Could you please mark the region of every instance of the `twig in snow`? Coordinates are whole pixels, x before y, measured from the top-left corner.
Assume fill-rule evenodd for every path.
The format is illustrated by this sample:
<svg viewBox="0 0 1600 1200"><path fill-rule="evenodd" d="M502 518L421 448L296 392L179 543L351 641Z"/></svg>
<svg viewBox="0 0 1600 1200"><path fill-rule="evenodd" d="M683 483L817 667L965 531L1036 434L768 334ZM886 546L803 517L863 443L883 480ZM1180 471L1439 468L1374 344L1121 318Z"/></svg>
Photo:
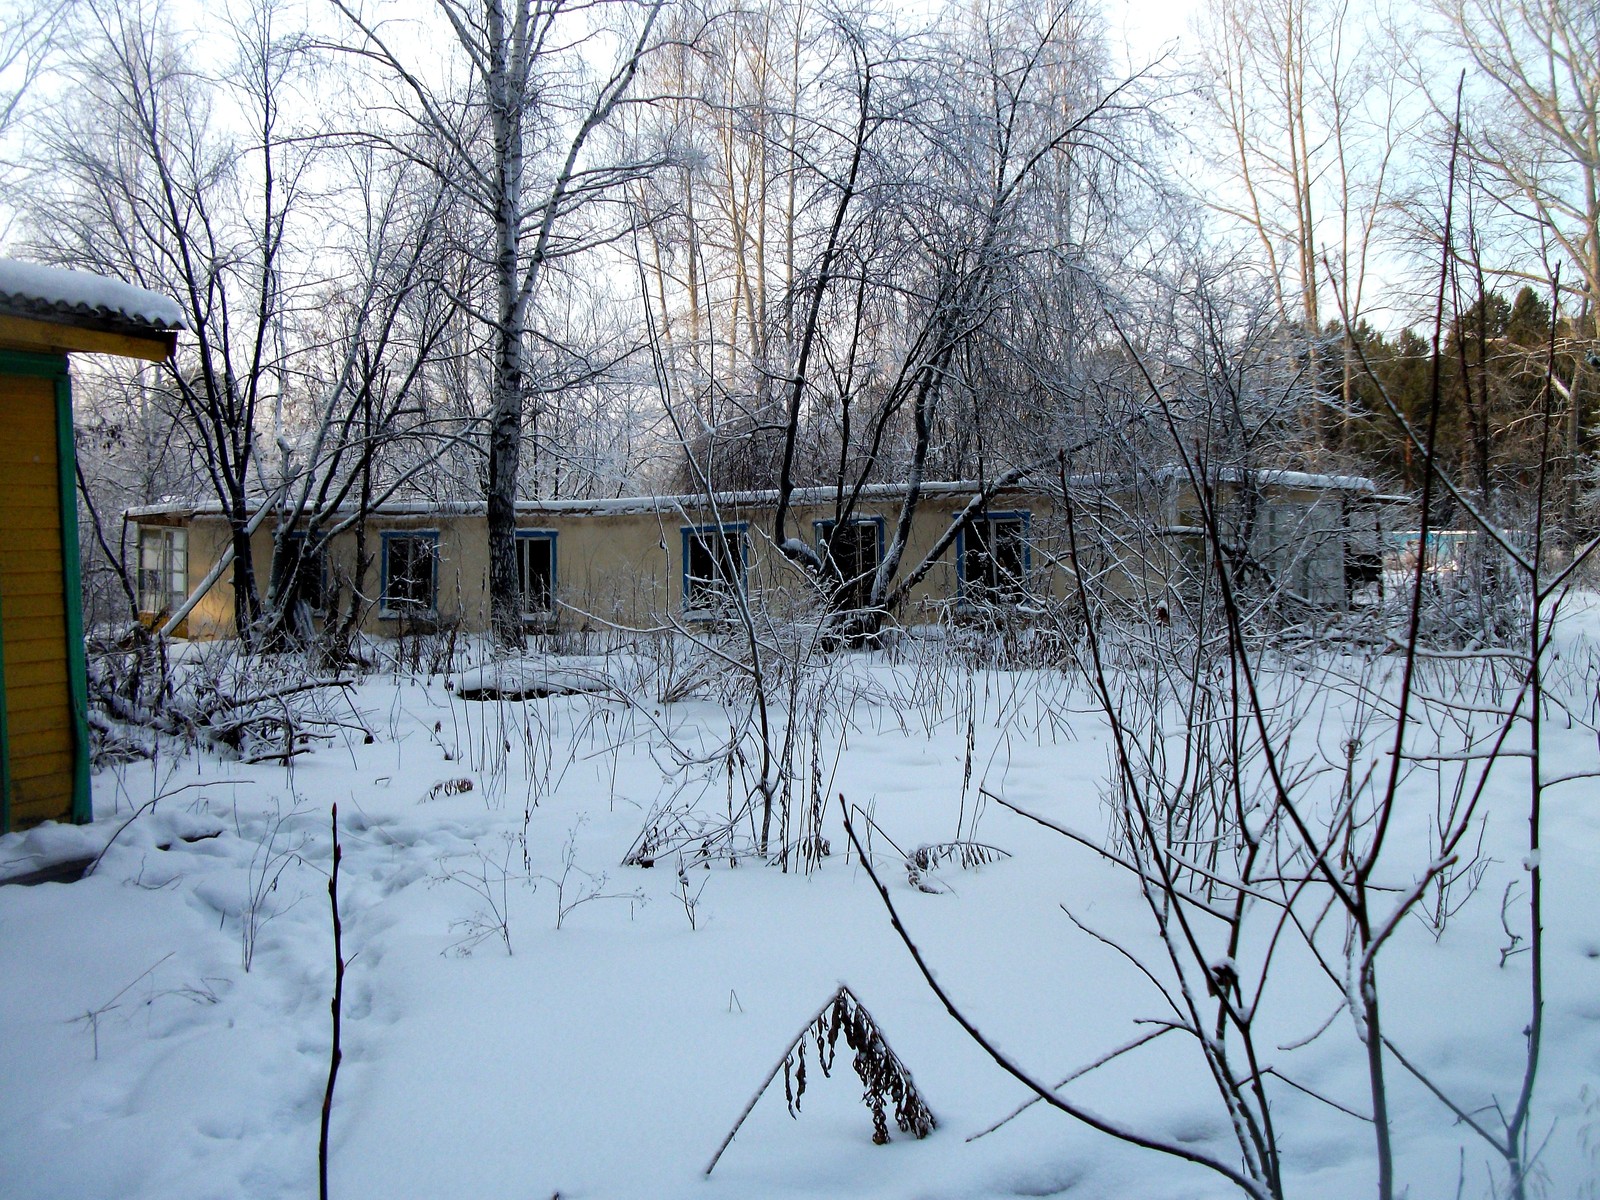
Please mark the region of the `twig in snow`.
<svg viewBox="0 0 1600 1200"><path fill-rule="evenodd" d="M331 1002L332 1032L328 1078L321 1110L319 1142L319 1199L328 1200L328 1153L330 1120L337 1074L342 1059L341 1032L342 989L346 963L342 953L342 928L339 914L337 884L342 852L337 833L337 803L332 806L333 851L332 866L328 884L333 934L335 973L334 990Z"/></svg>

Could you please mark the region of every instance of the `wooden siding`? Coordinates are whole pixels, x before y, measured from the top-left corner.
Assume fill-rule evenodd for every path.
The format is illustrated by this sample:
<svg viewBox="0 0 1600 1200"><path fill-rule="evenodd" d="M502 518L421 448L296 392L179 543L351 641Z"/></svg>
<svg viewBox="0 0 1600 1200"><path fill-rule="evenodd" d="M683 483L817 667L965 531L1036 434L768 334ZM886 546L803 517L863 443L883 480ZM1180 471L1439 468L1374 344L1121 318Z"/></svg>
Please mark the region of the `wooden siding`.
<svg viewBox="0 0 1600 1200"><path fill-rule="evenodd" d="M0 611L10 783L10 824L15 829L48 819L70 820L73 800L73 738L70 693L56 417L55 382L45 378L0 376L0 571Z"/></svg>

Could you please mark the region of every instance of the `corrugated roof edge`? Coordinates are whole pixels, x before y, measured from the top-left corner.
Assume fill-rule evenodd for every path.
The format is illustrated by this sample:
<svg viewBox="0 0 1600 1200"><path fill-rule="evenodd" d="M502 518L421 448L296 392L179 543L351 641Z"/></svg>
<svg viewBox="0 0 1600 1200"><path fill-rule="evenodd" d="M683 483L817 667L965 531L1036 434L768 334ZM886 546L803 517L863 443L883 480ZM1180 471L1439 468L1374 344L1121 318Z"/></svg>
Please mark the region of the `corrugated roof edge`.
<svg viewBox="0 0 1600 1200"><path fill-rule="evenodd" d="M519 500L515 506L518 514L647 514L690 511L702 514L709 506L703 493L580 500ZM1290 488L1375 493L1373 481L1361 476L1318 475L1294 471L1265 470L1258 473L1263 483ZM487 506L481 501L446 501L410 500L385 502L372 510L375 516L451 517L484 515ZM128 508L123 517L134 521L142 517L222 516L219 502L174 498L153 504ZM766 490L715 493L715 506L737 508L776 504L778 491ZM924 482L921 489L924 498L972 497L983 485L974 480ZM837 493L832 486L797 487L791 497L791 504L809 506L832 503ZM877 500L902 498L907 490L905 484L869 484L861 489L861 500ZM1130 486L1131 480L1100 475L1073 476L1068 482L1077 489L1113 485ZM1002 493L1038 493L1047 490L1024 479L1002 489ZM1181 469L1168 467L1156 473L1161 482L1177 482L1185 478ZM1237 482L1238 472L1223 472L1220 482ZM339 510L342 516L354 511L353 507Z"/></svg>
<svg viewBox="0 0 1600 1200"><path fill-rule="evenodd" d="M0 310L41 320L85 318L135 330L165 333L188 328L178 304L159 293L102 275L0 258Z"/></svg>

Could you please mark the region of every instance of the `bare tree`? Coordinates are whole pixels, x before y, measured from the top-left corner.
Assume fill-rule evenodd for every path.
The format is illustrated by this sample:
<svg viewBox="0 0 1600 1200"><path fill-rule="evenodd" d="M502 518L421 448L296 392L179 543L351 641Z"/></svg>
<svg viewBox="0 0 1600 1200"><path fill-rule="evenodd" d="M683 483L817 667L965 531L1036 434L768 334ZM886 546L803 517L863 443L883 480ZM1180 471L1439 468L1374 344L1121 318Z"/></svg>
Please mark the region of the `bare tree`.
<svg viewBox="0 0 1600 1200"><path fill-rule="evenodd" d="M10 137L20 125L28 97L41 77L47 72L57 49L58 36L69 10L70 0L11 0L0 23L0 183L9 188L24 175L29 165L25 146L9 146ZM16 215L9 197L0 207L0 243L4 240Z"/></svg>
<svg viewBox="0 0 1600 1200"><path fill-rule="evenodd" d="M1219 149L1231 187L1208 197L1212 206L1255 241L1276 290L1281 318L1307 339L1307 359L1316 367L1319 341L1334 320L1340 337L1339 378L1322 383L1330 412L1308 407L1303 415L1308 453L1315 454L1320 441L1336 454L1347 452L1350 425L1357 411L1353 337L1375 306L1367 283L1392 221L1400 187L1399 155L1412 139L1423 113L1388 41L1362 6L1352 0L1211 0L1202 22L1201 72L1210 105L1219 123Z"/></svg>
<svg viewBox="0 0 1600 1200"><path fill-rule="evenodd" d="M360 535L367 512L403 487L413 486L417 472L462 436L462 431L435 428L417 399L451 315L448 297L440 286L438 241L447 212L448 189L407 162L376 162L369 150L353 149L343 157L342 172L352 185L341 192L344 233L325 253L343 262L338 286L328 288L310 344L315 348L294 360L293 400L274 413L276 460L266 490L275 513L273 560L262 626L266 644L309 639L311 602L327 603L347 587L343 616L330 612L328 628L339 642L339 631L349 632L365 609L364 578L370 556ZM324 551L336 535L358 528L354 572L337 583L333 598L322 596Z"/></svg>
<svg viewBox="0 0 1600 1200"><path fill-rule="evenodd" d="M1466 151L1478 169L1476 181L1509 216L1523 253L1507 265L1537 286L1546 283L1559 264L1579 320L1592 323L1600 297L1600 143L1600 64L1593 51L1600 37L1600 16L1591 5L1565 0L1457 0L1441 7L1451 23L1446 38L1469 58L1488 101L1466 130Z"/></svg>
<svg viewBox="0 0 1600 1200"><path fill-rule="evenodd" d="M1083 5L1068 3L1012 3L978 13L949 10L937 31L910 32L876 15L822 13L800 6L710 16L706 65L689 52L656 65L700 99L668 115L661 135L692 142L678 169L640 191L645 287L698 464L718 485L776 486L780 495L771 540L839 608L865 607L871 627L903 598L993 493L1048 456L1035 444L1015 461L1017 413L1059 409L1062 395L1041 382L1045 354L1023 298L1068 295L1092 275L1081 239L1113 201L1096 168L1131 163L1126 136L1140 105L1133 83L1107 83L1095 19ZM841 579L832 541L848 535L868 482L903 482L907 490L880 563L867 580ZM904 562L909 531L930 471L970 473L984 480L983 496L924 560ZM830 487L835 518L819 550L794 533L790 499L798 486ZM718 140L700 147L695 112L705 112Z"/></svg>
<svg viewBox="0 0 1600 1200"><path fill-rule="evenodd" d="M390 143L407 156L426 157L433 168L489 232L483 246L474 248L492 281L492 299L471 313L490 333L494 366L490 397L487 484L491 620L497 642L514 646L523 642L515 552L515 518L528 392L528 344L537 326L537 297L546 271L608 236L591 226L574 228L576 215L640 169L638 165L592 162L587 153L594 135L626 99L651 36L662 0L642 7L638 23L610 31L617 52L610 73L591 86L583 58L593 38L597 9L560 0L484 0L481 4L442 0L436 5L464 58L470 84L463 95L432 84L381 23L345 0L332 0L358 35L353 50L379 63L399 95L395 105L418 136L408 144L395 132Z"/></svg>
<svg viewBox="0 0 1600 1200"><path fill-rule="evenodd" d="M159 389L194 457L194 466L229 520L236 629L251 639L261 609L250 540L259 414L283 394L287 350L285 324L296 301L301 265L287 237L300 200L309 153L285 114L286 93L300 67L301 41L270 5L253 8L227 27L238 58L214 78L191 68L192 49L156 9L121 5L89 5L89 27L69 68L78 87L63 113L39 129L55 169L37 195L32 242L49 259L130 279L179 300L189 332L179 357L164 366Z"/></svg>
<svg viewBox="0 0 1600 1200"><path fill-rule="evenodd" d="M1564 415L1563 521L1570 527L1577 508L1588 419L1580 396L1597 385L1590 355L1600 314L1600 62L1593 48L1600 43L1600 11L1578 0L1446 0L1437 6L1447 21L1446 44L1463 54L1474 70L1471 95L1483 98L1475 119L1464 123L1465 150L1487 209L1477 223L1480 237L1494 245L1491 266L1509 280L1524 282L1543 292L1554 278L1562 281L1555 306L1569 317L1567 332L1580 350L1555 384Z"/></svg>
<svg viewBox="0 0 1600 1200"><path fill-rule="evenodd" d="M7 81L0 88L0 137L10 129L27 94L45 69L70 0L19 0L8 6L5 22L0 28L0 79Z"/></svg>

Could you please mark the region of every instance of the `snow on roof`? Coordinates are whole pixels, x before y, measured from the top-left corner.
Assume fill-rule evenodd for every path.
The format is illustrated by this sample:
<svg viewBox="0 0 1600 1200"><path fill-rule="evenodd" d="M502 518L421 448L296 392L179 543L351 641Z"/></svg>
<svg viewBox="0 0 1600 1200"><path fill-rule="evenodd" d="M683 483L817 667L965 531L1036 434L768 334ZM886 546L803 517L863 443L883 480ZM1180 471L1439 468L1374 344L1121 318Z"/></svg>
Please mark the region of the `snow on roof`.
<svg viewBox="0 0 1600 1200"><path fill-rule="evenodd" d="M187 328L182 311L174 301L156 292L93 273L56 268L8 259L0 259L0 309L39 319L87 318L119 325L164 332Z"/></svg>
<svg viewBox="0 0 1600 1200"><path fill-rule="evenodd" d="M514 505L518 514L636 515L692 511L704 512L710 505L704 492L683 494L646 494L619 497L582 499L518 499ZM387 500L372 508L373 515L439 517L485 515L487 506L483 500L435 500L412 498ZM169 497L154 503L127 509L123 515L130 520L142 517L220 515L223 509L217 500ZM714 492L714 506L738 509L775 505L780 495L776 489ZM975 481L928 481L921 486L924 499L967 498L981 489ZM796 487L790 498L791 504L802 506L832 504L837 493L832 486ZM858 497L863 500L900 499L906 494L906 484L864 484ZM1020 481L1000 490L1003 494L1038 490ZM264 500L252 496L248 508L254 512ZM339 512L354 513L354 505L345 505Z"/></svg>
<svg viewBox="0 0 1600 1200"><path fill-rule="evenodd" d="M676 495L640 495L601 499L517 500L515 507L517 514L630 515L695 512L704 513L710 506L704 493ZM487 506L480 500L434 500L413 498L384 501L370 510L375 516L437 518L484 515ZM1291 489L1375 492L1372 480L1357 476L1316 475L1293 471L1267 470L1254 473L1263 484ZM218 500L171 498L125 510L124 519L213 516L223 513ZM920 492L926 500L968 499L983 489L978 480L924 481ZM715 492L714 506L737 510L775 505L780 494L775 490ZM796 487L789 501L796 506L832 505L837 492L832 486ZM906 484L876 483L861 487L860 501L898 500L906 496ZM1131 485L1131 480L1100 475L1073 476L1069 482L1073 490ZM1041 486L1025 479L1000 489L1001 494L1038 494ZM1168 467L1155 473L1160 482L1178 482L1186 478L1180 468ZM1239 482L1240 472L1223 472L1223 482ZM264 500L254 497L248 506L255 512ZM344 506L339 515L353 514L355 506Z"/></svg>
<svg viewBox="0 0 1600 1200"><path fill-rule="evenodd" d="M1258 483L1290 489L1347 491L1376 493L1374 481L1362 476L1325 474L1283 469L1268 468L1251 471ZM1216 473L1220 482L1239 483L1247 472L1230 468Z"/></svg>

